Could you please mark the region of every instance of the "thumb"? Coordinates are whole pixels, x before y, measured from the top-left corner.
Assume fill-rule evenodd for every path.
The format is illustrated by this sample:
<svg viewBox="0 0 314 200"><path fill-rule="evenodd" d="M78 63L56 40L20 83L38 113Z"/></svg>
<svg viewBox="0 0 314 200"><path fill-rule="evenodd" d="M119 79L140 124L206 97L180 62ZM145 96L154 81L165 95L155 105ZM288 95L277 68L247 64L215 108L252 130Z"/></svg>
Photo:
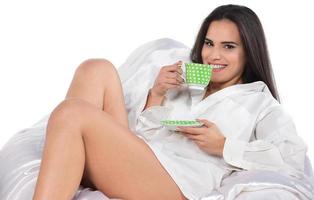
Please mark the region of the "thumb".
<svg viewBox="0 0 314 200"><path fill-rule="evenodd" d="M182 61L180 60L176 62L175 61L174 65L180 65L181 66L182 65Z"/></svg>
<svg viewBox="0 0 314 200"><path fill-rule="evenodd" d="M210 127L214 125L214 123L209 121L205 119L196 119L197 121L203 123L206 127Z"/></svg>

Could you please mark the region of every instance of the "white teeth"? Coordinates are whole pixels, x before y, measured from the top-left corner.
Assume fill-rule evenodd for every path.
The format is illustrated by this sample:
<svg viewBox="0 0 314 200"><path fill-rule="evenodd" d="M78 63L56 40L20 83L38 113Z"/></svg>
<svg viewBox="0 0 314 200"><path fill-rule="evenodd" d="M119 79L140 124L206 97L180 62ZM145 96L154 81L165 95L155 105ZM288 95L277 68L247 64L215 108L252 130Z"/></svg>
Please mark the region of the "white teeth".
<svg viewBox="0 0 314 200"><path fill-rule="evenodd" d="M217 69L224 68L226 66L218 65L212 65L213 69Z"/></svg>

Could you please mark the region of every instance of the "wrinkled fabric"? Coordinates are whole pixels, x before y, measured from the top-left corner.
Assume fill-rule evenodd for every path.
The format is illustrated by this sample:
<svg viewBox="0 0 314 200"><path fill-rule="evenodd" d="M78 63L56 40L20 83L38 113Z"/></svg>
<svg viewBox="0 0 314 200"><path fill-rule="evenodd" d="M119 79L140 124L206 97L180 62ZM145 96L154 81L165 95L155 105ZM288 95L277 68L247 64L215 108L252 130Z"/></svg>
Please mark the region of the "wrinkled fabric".
<svg viewBox="0 0 314 200"><path fill-rule="evenodd" d="M223 178L229 175L232 171L251 170L265 170L284 173L297 178L303 178L306 146L302 140L298 137L292 120L283 110L281 106L273 97L263 82L234 85L223 89L203 99L205 91L192 94L189 89L182 89L176 92L175 96L165 99L163 106L153 106L143 111L139 117L136 132L142 136L152 149L159 160L172 177L183 193L190 199L200 199L209 195L211 191L219 187ZM223 158L210 155L200 149L195 143L179 133L169 130L161 125L160 121L168 119L176 120L197 119L206 119L216 124L226 139L223 155Z"/></svg>
<svg viewBox="0 0 314 200"><path fill-rule="evenodd" d="M33 194L39 170L42 152L45 137L46 125L49 114L40 121L29 128L20 131L13 136L0 151L0 194L1 200L31 200ZM179 60L188 61L190 49L184 45L171 39L162 39L147 43L141 46L132 53L123 65L118 68L123 87L130 123L130 127L134 132L136 129L136 125L141 114L146 100L146 96L149 89L152 85L161 66L171 64ZM314 181L312 168L308 160L304 160L305 174L304 178L295 178L276 172L264 171L260 169L255 169L253 164L249 171L239 171L222 180L222 185L214 190L208 196L200 198L204 200L231 200L262 199L271 199L273 198L285 200L289 198L303 199L306 200L313 199ZM81 186L74 196L73 200L105 200L109 199L106 195L99 191L95 191ZM241 158L249 163L253 161L250 153L243 151ZM265 133L270 133L262 127L259 137L261 139L265 139ZM238 163L236 159L234 164L232 160L227 166L233 169L230 164L237 166L244 162ZM166 95L168 99L176 97L175 91ZM287 169L292 174L298 176L297 169ZM243 145L238 148L249 149L253 146ZM194 102L196 106L199 100L195 94ZM152 123L152 127L158 129L159 125ZM229 154L231 158L236 158L240 156ZM283 161L292 164L288 159ZM154 119L154 113L150 113ZM271 141L277 141L274 137ZM164 115L168 115L165 111Z"/></svg>

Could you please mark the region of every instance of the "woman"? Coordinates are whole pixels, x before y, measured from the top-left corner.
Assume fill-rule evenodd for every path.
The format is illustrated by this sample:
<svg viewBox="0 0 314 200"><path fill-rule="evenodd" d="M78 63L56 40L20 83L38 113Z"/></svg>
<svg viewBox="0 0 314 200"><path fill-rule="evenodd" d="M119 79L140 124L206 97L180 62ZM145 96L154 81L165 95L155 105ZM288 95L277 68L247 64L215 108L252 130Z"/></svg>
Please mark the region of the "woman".
<svg viewBox="0 0 314 200"><path fill-rule="evenodd" d="M297 177L302 177L306 146L296 134L292 121L283 111L280 105L273 77L262 27L257 15L247 7L233 5L219 6L204 20L191 53L191 61L201 63L210 64L214 67L211 81L204 92L194 93L183 86L181 60L172 65L162 67L147 97L147 102L138 120L135 134L130 131L120 81L114 66L107 60L89 60L81 64L75 74L65 100L52 112L47 127L46 140L40 172L33 200L46 199L71 199L80 183L92 185L110 197L126 199L196 199L209 195L211 191L220 186L222 180L234 171L256 169L278 171ZM188 116L200 119L204 126L199 128L181 128L179 134L169 131L160 125L160 120L167 118L174 118L183 110ZM170 97L165 94L170 90L178 92Z"/></svg>

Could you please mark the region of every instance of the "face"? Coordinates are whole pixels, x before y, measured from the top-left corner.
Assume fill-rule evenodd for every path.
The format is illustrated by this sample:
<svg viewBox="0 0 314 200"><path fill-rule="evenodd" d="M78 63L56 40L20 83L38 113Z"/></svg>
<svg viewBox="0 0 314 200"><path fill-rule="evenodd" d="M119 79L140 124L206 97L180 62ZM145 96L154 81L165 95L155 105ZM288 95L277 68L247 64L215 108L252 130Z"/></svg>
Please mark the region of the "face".
<svg viewBox="0 0 314 200"><path fill-rule="evenodd" d="M224 20L213 21L210 25L207 32L202 50L202 60L204 64L211 64L213 67L211 83L217 86L218 85L222 88L239 83L241 83L241 77L244 70L245 60L245 54L243 45L240 36L238 29L235 23L226 19L222 19Z"/></svg>

